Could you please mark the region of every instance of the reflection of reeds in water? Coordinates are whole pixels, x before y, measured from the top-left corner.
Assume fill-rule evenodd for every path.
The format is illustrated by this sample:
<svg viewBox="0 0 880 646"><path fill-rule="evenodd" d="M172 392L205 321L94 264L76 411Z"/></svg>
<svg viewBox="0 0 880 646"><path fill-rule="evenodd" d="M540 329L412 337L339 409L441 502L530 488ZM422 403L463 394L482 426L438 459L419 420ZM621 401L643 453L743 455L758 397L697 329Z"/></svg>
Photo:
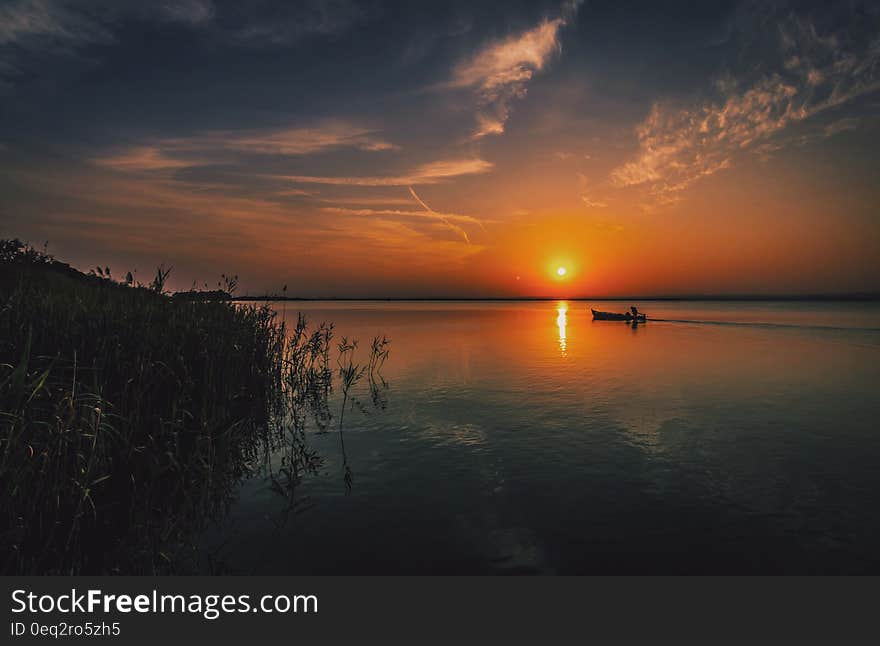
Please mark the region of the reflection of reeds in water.
<svg viewBox="0 0 880 646"><path fill-rule="evenodd" d="M375 337L372 343L368 369L371 397L374 407L384 410L387 405L387 396L386 396L388 385L381 373L382 368L389 355L389 349L390 341L384 336L381 338Z"/></svg>
<svg viewBox="0 0 880 646"><path fill-rule="evenodd" d="M310 331L306 317L299 315L296 325L292 330L285 350L284 371L284 399L286 406L283 422L286 438L282 445L281 466L277 473L270 472L273 488L287 498L287 505L281 518L281 523L304 502L294 497L296 487L305 475L314 471L321 465L321 458L308 446L307 429L310 425L319 432L327 432L332 420L330 401L334 383L333 374L329 366L333 334L333 324L322 323ZM336 344L337 358L337 372L341 393L338 428L343 466L343 480L347 494L351 491L354 475L349 462L345 445L344 426L346 411L353 406L363 412L367 410L354 395L353 389L364 377L368 377L372 402L375 408L384 408L387 402L386 396L387 384L381 374L381 369L388 356L389 341L385 337L373 339L367 363L357 362L358 341L344 337Z"/></svg>
<svg viewBox="0 0 880 646"><path fill-rule="evenodd" d="M303 476L320 462L305 440L307 424L326 429L331 421L329 402L334 376L329 367L332 326L323 324L310 331L302 317L289 335L270 307L238 306L226 301L171 298L162 294L169 270L159 268L151 289L111 280L109 269L89 277L16 242L0 242L0 496L0 571L7 573L153 573L185 570L196 551L192 540L209 520L221 518L234 499L238 483L264 464L294 506L293 489ZM283 446L282 466L274 474L268 456ZM369 367L384 360L370 358Z"/></svg>
<svg viewBox="0 0 880 646"><path fill-rule="evenodd" d="M288 503L283 514L284 519L296 508L295 489L305 474L315 471L322 462L317 453L309 448L306 436L307 421L310 416L318 429L326 429L331 417L328 402L332 384L332 374L329 368L329 351L333 325L322 324L310 332L306 318L300 315L294 327L287 337L283 351L283 370L282 387L284 407L280 417L276 421L276 444L267 445L266 462L274 490L286 496ZM277 473L272 471L269 459L274 448L279 445L282 453L280 466Z"/></svg>
<svg viewBox="0 0 880 646"><path fill-rule="evenodd" d="M373 339L369 358L366 364L355 363L355 355L359 341L343 337L338 345L339 357L339 374L342 390L342 401L339 425L340 443L343 460L343 478L347 493L350 493L353 482L353 476L345 449L343 424L346 407L352 397L352 388L368 374L373 405L384 408L386 401L384 397L384 391L387 385L381 374L381 368L387 358L389 341L385 337ZM360 402L356 399L352 399L352 405L364 410Z"/></svg>

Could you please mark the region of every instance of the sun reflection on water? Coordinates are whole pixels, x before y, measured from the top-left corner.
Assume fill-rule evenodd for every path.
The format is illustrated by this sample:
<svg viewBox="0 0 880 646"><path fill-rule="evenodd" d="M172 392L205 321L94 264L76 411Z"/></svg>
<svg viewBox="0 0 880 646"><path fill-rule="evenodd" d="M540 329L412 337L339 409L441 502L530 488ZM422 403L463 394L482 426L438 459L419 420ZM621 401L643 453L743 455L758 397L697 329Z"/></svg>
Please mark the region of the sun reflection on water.
<svg viewBox="0 0 880 646"><path fill-rule="evenodd" d="M557 306L557 314L558 340L560 351L562 356L566 356L567 352L566 329L567 321L568 304L564 301L560 301Z"/></svg>

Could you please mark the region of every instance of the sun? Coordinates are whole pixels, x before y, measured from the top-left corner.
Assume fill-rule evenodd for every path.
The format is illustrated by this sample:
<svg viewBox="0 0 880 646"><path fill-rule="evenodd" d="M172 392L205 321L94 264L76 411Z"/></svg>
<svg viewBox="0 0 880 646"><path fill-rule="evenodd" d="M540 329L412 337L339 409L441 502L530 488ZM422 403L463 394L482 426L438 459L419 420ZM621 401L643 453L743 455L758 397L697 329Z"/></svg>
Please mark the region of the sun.
<svg viewBox="0 0 880 646"><path fill-rule="evenodd" d="M556 272L559 277L563 277L567 274L567 270L565 267L561 266L556 270Z"/></svg>

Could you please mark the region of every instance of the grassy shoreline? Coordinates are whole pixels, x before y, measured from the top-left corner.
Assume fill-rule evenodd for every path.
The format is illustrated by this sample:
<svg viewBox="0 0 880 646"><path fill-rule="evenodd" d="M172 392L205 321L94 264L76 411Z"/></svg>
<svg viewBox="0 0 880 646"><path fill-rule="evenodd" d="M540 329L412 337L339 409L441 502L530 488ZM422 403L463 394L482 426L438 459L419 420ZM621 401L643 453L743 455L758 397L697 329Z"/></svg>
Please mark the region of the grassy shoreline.
<svg viewBox="0 0 880 646"><path fill-rule="evenodd" d="M0 258L0 477L5 510L0 516L0 571L7 574L152 573L183 571L193 534L210 519L220 517L233 499L238 482L258 468L269 450L283 450L282 468L270 478L292 500L295 483L320 460L306 448L304 431L306 423L330 424L327 400L334 384L330 358L332 325L310 330L303 318L289 331L268 306L242 305L227 300L173 298L163 293L161 281L151 289L82 273L16 241L4 241ZM374 370L376 358L361 366L352 362L349 342L343 338L339 376L342 382Z"/></svg>

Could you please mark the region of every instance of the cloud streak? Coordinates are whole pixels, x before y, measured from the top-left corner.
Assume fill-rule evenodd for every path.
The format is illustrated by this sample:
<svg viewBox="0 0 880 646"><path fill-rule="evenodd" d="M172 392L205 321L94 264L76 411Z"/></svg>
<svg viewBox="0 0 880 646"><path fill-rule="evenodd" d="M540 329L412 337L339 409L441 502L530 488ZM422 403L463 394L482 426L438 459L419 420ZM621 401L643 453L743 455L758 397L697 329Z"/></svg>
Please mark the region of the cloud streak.
<svg viewBox="0 0 880 646"><path fill-rule="evenodd" d="M605 208L608 206L606 202L594 199L587 195L581 195L581 201L589 208Z"/></svg>
<svg viewBox="0 0 880 646"><path fill-rule="evenodd" d="M262 155L303 156L346 148L373 152L396 150L400 148L381 138L373 131L344 122L336 121L308 127L255 131L219 131L187 137L162 139L152 144L134 146L94 159L97 164L117 170L129 172L169 170L215 163L223 159L223 155L241 154Z"/></svg>
<svg viewBox="0 0 880 646"><path fill-rule="evenodd" d="M242 8L237 11L235 26L229 33L225 34L226 39L237 44L257 48L289 46L309 36L332 35L344 32L361 19L362 10L354 0L298 0L297 2L281 3L240 3Z"/></svg>
<svg viewBox="0 0 880 646"><path fill-rule="evenodd" d="M197 25L209 22L214 16L215 8L211 0L177 0L173 3L162 0L146 0L139 2L70 2L62 0L14 0L0 7L0 45L15 45L27 49L52 47L72 49L86 44L113 42L115 29L124 19L145 19L158 22L169 22Z"/></svg>
<svg viewBox="0 0 880 646"><path fill-rule="evenodd" d="M329 36L343 32L358 21L362 12L353 0L303 0L287 3L230 3L205 0L3 0L0 4L0 79L0 89L13 89L15 74L8 73L10 69L33 66L34 61L58 55L74 58L88 45L116 43L126 24L141 22L164 24L171 23L190 28L215 44L264 49L290 47L310 36Z"/></svg>
<svg viewBox="0 0 880 646"><path fill-rule="evenodd" d="M190 151L208 149L218 150L222 149L245 153L279 155L307 155L337 148L350 148L368 151L378 151L395 150L399 147L381 138L373 131L349 123L337 121L328 122L311 127L291 128L268 131L221 131L188 138L166 140L164 146L172 150Z"/></svg>
<svg viewBox="0 0 880 646"><path fill-rule="evenodd" d="M505 125L510 116L512 100L526 96L528 83L536 73L544 69L553 55L560 50L560 31L574 15L579 2L565 4L559 17L551 19L545 19L533 28L488 44L470 58L462 61L454 70L450 86L457 88L468 88L474 90L477 100L477 126L472 135L472 139L479 139L489 135L501 135L504 131Z"/></svg>
<svg viewBox="0 0 880 646"><path fill-rule="evenodd" d="M166 155L160 148L153 146L137 146L108 156L96 158L92 160L99 165L119 171L129 171L127 172L171 170L199 165L201 162L189 160L177 159Z"/></svg>
<svg viewBox="0 0 880 646"><path fill-rule="evenodd" d="M468 224L479 224L479 220L471 216L452 213L440 213L432 211L420 211L403 209L361 208L333 207L329 206L320 208L323 213L368 217L376 216L410 218L427 219L438 219L443 218L457 221Z"/></svg>
<svg viewBox="0 0 880 646"><path fill-rule="evenodd" d="M868 42L859 47L845 34L820 34L808 19L790 16L779 24L779 46L783 65L749 83L727 76L715 82L715 97L684 108L662 102L654 103L648 117L635 129L640 148L635 158L615 168L609 176L616 187L646 186L654 194L670 198L696 181L730 167L738 153L752 150L762 155L782 145L767 142L788 127L834 109L880 88L880 36L875 32ZM826 136L858 125L848 121L828 128Z"/></svg>
<svg viewBox="0 0 880 646"><path fill-rule="evenodd" d="M50 40L57 46L70 46L93 42L105 42L111 39L110 33L97 21L83 13L72 11L60 4L51 0L21 0L0 7L0 45L16 45L24 47L31 45L34 40Z"/></svg>
<svg viewBox="0 0 880 646"><path fill-rule="evenodd" d="M384 176L323 176L287 175L277 177L295 183L318 184L346 186L402 186L434 184L461 176L482 174L491 171L495 164L478 158L463 159L434 161L418 167L408 174Z"/></svg>
<svg viewBox="0 0 880 646"><path fill-rule="evenodd" d="M420 198L411 185L408 189L410 193L417 203L423 207L428 214L439 219L449 228L461 236L466 244L470 245L470 240L466 231L461 227L451 222L451 218L443 214L438 213L434 211Z"/></svg>

